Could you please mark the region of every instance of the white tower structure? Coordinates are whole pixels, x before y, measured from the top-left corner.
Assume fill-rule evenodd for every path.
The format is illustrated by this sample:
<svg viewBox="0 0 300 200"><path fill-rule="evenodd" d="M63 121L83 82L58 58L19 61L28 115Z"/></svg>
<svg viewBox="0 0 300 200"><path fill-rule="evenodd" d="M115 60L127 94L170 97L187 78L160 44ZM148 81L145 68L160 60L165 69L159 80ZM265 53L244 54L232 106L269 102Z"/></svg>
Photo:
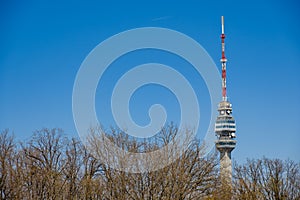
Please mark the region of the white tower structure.
<svg viewBox="0 0 300 200"><path fill-rule="evenodd" d="M221 39L222 45L222 55L221 59L222 71L222 100L219 104L218 108L219 114L216 121L215 126L215 131L217 138L216 142L215 142L217 150L220 152L220 171L221 179L225 181L231 185L232 174L231 151L235 148L236 144L235 136L236 128L235 120L232 116L232 104L228 101L226 91L226 64L227 60L225 56L225 44L224 39L225 41L224 26L224 16L221 17L222 29Z"/></svg>

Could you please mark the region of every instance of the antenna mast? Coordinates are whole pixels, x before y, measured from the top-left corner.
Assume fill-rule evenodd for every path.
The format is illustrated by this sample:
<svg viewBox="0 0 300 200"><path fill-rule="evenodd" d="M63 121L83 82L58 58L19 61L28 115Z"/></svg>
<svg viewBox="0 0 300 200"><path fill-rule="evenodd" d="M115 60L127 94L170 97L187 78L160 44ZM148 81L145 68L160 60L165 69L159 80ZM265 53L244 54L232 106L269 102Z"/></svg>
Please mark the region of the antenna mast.
<svg viewBox="0 0 300 200"><path fill-rule="evenodd" d="M222 95L223 101L227 101L226 86L226 64L227 60L225 56L225 41L224 24L224 16L221 16L222 32L221 36L222 50L222 56L220 62L221 60L222 70Z"/></svg>

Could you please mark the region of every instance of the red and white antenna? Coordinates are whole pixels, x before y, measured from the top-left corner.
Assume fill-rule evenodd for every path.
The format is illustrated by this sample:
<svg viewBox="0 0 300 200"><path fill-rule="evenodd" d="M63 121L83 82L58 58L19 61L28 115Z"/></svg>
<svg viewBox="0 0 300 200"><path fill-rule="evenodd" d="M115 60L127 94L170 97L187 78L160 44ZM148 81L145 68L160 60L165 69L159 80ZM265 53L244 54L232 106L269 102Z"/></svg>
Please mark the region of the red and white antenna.
<svg viewBox="0 0 300 200"><path fill-rule="evenodd" d="M225 56L225 44L224 40L225 42L224 25L224 16L221 16L222 32L221 36L222 48L222 56L220 62L221 60L222 70L222 95L223 101L227 101L226 86L226 64L227 60Z"/></svg>

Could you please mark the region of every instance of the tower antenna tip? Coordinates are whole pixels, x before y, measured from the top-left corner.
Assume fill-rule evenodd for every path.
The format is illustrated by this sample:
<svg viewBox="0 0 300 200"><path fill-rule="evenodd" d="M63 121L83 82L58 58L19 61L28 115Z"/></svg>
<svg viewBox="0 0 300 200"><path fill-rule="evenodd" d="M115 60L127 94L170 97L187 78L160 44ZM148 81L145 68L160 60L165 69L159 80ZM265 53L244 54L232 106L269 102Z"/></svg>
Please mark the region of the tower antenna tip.
<svg viewBox="0 0 300 200"><path fill-rule="evenodd" d="M224 34L224 16L221 16L221 20L222 28L222 34Z"/></svg>

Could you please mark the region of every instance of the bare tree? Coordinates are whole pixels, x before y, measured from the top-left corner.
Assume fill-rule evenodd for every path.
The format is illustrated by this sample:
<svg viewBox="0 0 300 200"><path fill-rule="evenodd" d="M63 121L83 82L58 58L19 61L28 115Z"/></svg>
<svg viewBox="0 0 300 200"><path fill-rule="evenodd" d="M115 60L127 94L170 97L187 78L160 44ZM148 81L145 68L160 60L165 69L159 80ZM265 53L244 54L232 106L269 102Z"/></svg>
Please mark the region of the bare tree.
<svg viewBox="0 0 300 200"><path fill-rule="evenodd" d="M200 199L213 194L213 189L218 176L217 167L217 160L215 154L202 158L203 152L203 148L198 140L193 140L188 144L189 148L184 152L171 164L159 170L152 171L141 173L131 173L117 170L110 166L104 165L99 165L103 182L107 192L103 194L104 199ZM138 141L137 139L129 137L121 131L113 129L107 136L112 142L121 148L131 152L151 152L166 145L177 136L178 130L174 125L170 125L162 130L156 137L151 139ZM93 129L92 136L89 141L91 149L108 148L106 152L101 149L101 153L105 152L112 155L115 152L110 152L109 147L101 146L101 134L97 134L97 130ZM130 162L130 158L122 155L114 155L116 166L122 166L122 162ZM155 164L163 160L152 160L149 164ZM191 135L191 132L186 133ZM99 153L96 150L95 154Z"/></svg>
<svg viewBox="0 0 300 200"><path fill-rule="evenodd" d="M82 144L77 140L73 138L68 142L67 141L64 158L65 156L64 166L62 171L65 182L64 188L65 188L64 194L64 199L68 199L70 200L75 199L79 199L80 197L80 181L81 175L80 177L81 168L83 164L83 149L84 151Z"/></svg>
<svg viewBox="0 0 300 200"><path fill-rule="evenodd" d="M64 168L65 161L63 158L63 150L65 143L64 138L62 138L62 131L59 129L43 129L39 131L36 131L32 139L27 145L23 147L23 150L25 158L24 165L24 170L29 174L26 178L26 185L30 200L31 199L55 199L61 196L64 185L66 181L62 176Z"/></svg>
<svg viewBox="0 0 300 200"><path fill-rule="evenodd" d="M200 141L195 139L188 142L189 147L184 151L167 151L157 155L156 159L149 158L149 162L144 163L144 169L153 169L153 166L168 162L162 159L171 159L176 156L175 160L161 169L147 170L142 173L130 173L115 167L126 166L126 162L132 161L131 154L125 155L115 155L101 141L100 129L91 129L89 144L87 148L78 140L64 138L60 129L43 129L35 132L30 141L17 145L12 135L6 130L0 133L0 199L24 199L28 200L45 199L77 199L92 200L96 199L125 200L129 199L166 200L172 199L181 200L197 199L212 200L242 199L249 200L265 199L276 200L300 200L300 165L290 160L264 159L249 160L243 165L235 164L233 172L233 182L232 187L221 180L219 175L217 155L213 154L203 157L204 148ZM178 136L179 130L172 124L163 129L154 137L147 139L140 140L129 136L120 130L112 129L108 132L104 133L109 140L120 148L132 153L145 153L152 152L166 146ZM108 159L112 159L117 165L110 165L97 157L97 147L105 150L98 152L108 154ZM131 169L142 169L138 164ZM178 146L170 146L174 150ZM186 130L186 134L192 133Z"/></svg>
<svg viewBox="0 0 300 200"><path fill-rule="evenodd" d="M253 160L248 160L246 164L242 165L236 165L234 169L234 181L235 199L258 199L281 200L296 200L300 199L300 169L298 164L290 160L284 161L277 159L272 160L270 159L265 158L261 159Z"/></svg>
<svg viewBox="0 0 300 200"><path fill-rule="evenodd" d="M13 174L14 176L13 170L15 151L15 145L13 136L9 135L9 131L8 130L4 130L0 135L0 199L6 199L13 198L14 196L13 181Z"/></svg>

